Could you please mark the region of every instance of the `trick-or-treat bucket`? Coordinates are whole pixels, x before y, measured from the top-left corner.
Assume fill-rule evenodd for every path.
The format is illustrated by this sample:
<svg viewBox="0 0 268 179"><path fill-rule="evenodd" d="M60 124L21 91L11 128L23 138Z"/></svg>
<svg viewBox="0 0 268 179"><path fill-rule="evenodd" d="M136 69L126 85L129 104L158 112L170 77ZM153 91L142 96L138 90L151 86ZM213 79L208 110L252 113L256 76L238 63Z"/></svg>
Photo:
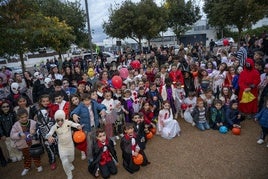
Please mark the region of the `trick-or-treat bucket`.
<svg viewBox="0 0 268 179"><path fill-rule="evenodd" d="M42 144L35 144L31 146L30 149L30 155L33 157L38 157L42 154L44 153L44 148Z"/></svg>

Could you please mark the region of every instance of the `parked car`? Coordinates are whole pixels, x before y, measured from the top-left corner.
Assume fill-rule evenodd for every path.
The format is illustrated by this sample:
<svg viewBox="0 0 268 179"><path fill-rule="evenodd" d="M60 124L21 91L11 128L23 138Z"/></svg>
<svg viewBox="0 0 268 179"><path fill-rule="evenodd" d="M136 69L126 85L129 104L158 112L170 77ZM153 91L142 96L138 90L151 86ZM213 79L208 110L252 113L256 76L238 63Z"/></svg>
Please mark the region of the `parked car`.
<svg viewBox="0 0 268 179"><path fill-rule="evenodd" d="M222 38L216 41L215 40L215 45L218 46L223 46L224 44L223 43L224 39L227 39L229 43L229 44L233 44L234 43L234 39L231 37L225 37L227 38Z"/></svg>
<svg viewBox="0 0 268 179"><path fill-rule="evenodd" d="M115 62L117 61L117 57L113 54L109 52L102 52L103 57L106 58L106 62L109 63ZM83 55L84 57L84 59L91 59L91 53L87 53ZM93 53L94 61L95 61L98 55L97 53Z"/></svg>
<svg viewBox="0 0 268 179"><path fill-rule="evenodd" d="M7 66L7 67L12 73L13 74L17 73L22 74L23 72L22 68L19 66Z"/></svg>

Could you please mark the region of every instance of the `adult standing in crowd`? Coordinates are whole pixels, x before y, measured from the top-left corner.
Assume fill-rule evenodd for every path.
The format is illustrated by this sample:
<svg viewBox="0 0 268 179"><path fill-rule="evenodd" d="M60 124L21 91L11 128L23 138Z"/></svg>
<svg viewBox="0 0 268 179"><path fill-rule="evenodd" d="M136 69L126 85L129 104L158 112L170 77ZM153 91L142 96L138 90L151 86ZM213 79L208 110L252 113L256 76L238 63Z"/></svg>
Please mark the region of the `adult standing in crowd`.
<svg viewBox="0 0 268 179"><path fill-rule="evenodd" d="M243 93L246 92L251 92L255 97L256 98L252 101L247 103L239 103L239 110L250 118L258 112L258 92L259 94L258 86L260 82L260 75L258 71L254 68L254 62L252 59L248 58L247 58L245 62L245 66L239 77L239 82L238 80L239 88L239 93L238 97L240 101L241 101Z"/></svg>

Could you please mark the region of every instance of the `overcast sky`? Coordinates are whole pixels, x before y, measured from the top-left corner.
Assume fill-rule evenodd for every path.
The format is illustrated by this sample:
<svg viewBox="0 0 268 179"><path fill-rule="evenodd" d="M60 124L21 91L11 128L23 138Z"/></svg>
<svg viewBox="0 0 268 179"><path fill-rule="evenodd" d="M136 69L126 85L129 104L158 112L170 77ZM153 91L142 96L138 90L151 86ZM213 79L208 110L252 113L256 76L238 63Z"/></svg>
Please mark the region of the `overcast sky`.
<svg viewBox="0 0 268 179"><path fill-rule="evenodd" d="M93 37L92 41L96 43L97 42L102 42L107 36L103 31L103 30L102 26L103 22L108 20L108 16L109 14L108 10L111 5L113 5L113 8L115 3L120 4L126 0L88 0L89 11L90 19L90 24L92 32L92 37ZM81 0L81 3L84 8L85 6L85 0ZM156 0L154 1L158 4L160 4L162 0ZM132 2L138 2L141 0L132 0ZM72 1L76 1L74 0L69 0Z"/></svg>
<svg viewBox="0 0 268 179"><path fill-rule="evenodd" d="M101 42L108 37L103 31L103 30L102 26L103 22L108 20L108 16L109 14L108 10L111 5L114 7L115 4L120 4L120 5L126 0L86 0L88 1L90 20L90 24L92 32L92 37L93 37L92 41L96 43L99 42ZM154 2L160 6L164 1L165 0L154 0ZM196 3L200 5L198 6L202 6L203 2L203 0L197 0ZM85 0L80 0L82 5L84 8L85 10ZM132 0L132 2L140 2L140 0ZM77 1L75 0L68 0L71 1Z"/></svg>

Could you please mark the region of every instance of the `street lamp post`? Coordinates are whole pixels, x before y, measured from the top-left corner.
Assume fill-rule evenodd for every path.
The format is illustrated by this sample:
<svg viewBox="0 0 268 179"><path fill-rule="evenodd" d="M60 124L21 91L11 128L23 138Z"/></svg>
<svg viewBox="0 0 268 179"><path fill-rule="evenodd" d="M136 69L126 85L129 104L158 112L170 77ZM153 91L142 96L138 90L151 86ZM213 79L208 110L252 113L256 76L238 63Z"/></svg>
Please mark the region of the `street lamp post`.
<svg viewBox="0 0 268 179"><path fill-rule="evenodd" d="M93 57L94 59L93 55L92 40L91 32L90 23L89 12L88 8L88 4L87 0L85 0L85 5L86 9L87 19L88 32L89 44L91 54L91 58L92 62L94 60Z"/></svg>

